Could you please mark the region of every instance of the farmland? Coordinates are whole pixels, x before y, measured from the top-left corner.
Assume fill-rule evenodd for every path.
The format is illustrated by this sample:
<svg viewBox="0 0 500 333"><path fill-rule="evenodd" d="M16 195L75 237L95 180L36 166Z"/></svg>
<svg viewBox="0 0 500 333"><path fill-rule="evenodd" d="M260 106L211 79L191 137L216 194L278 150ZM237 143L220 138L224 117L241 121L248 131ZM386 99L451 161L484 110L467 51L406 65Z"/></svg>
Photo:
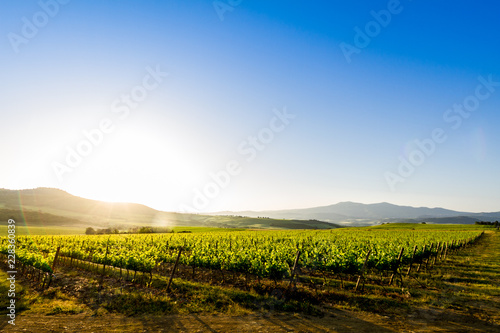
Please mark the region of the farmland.
<svg viewBox="0 0 500 333"><path fill-rule="evenodd" d="M362 230L345 229L332 231L252 231L232 233L165 234L159 235L121 235L88 237L84 236L53 236L17 237L17 255L21 262L28 260L28 263L49 273L58 247L61 256L85 262L130 270L143 273L151 273L158 265L175 263L178 255L181 264L187 266L248 273L260 277L277 280L290 277L295 255L299 250L298 265L306 269L331 273L342 273L355 274L360 272L369 250L371 254L367 260L366 267L382 271L392 269L397 261L406 264L413 260L419 261L446 249L453 250L472 242L481 235L481 231L471 230L450 232L445 230L423 231L405 230ZM0 252L7 254L7 239L3 238ZM399 260L397 254L402 251Z"/></svg>
<svg viewBox="0 0 500 333"><path fill-rule="evenodd" d="M498 242L498 233L491 228L481 226L385 225L369 228L346 228L331 230L260 230L235 231L208 229L203 232L137 235L18 236L16 246L17 264L27 294L36 293L36 300L55 294L60 295L44 303L44 308L35 311L37 304L24 304L28 312L77 314L90 312L97 316L105 314L149 315L186 313L219 313L235 315L247 315L257 313L277 314L291 312L320 317L331 306L372 312L389 311L397 306L411 307L413 303L419 304L429 297L428 287L435 283L435 276L443 273L455 256L479 246L487 240ZM0 239L0 253L8 254L7 237ZM69 293L71 297L65 297L59 294ZM61 306L59 297L65 300Z"/></svg>

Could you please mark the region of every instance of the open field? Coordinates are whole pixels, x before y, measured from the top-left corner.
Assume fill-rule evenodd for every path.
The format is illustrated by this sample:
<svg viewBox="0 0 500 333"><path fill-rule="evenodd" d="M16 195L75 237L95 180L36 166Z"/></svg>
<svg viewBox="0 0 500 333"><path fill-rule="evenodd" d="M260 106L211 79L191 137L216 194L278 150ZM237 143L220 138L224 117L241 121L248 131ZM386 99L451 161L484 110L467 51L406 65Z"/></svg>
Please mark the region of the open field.
<svg viewBox="0 0 500 333"><path fill-rule="evenodd" d="M369 227L359 228L362 229L378 229L393 230L397 229L408 230L408 229L413 230L493 230L492 226L472 224L433 224L429 223L425 224L419 223L420 224L410 223L388 223Z"/></svg>
<svg viewBox="0 0 500 333"><path fill-rule="evenodd" d="M39 235L85 235L85 228L56 226L50 227L32 226L28 227L24 226L17 226L16 229L16 234L20 236L29 235L34 235L32 236ZM3 236L7 234L7 226L3 225L0 228L0 232Z"/></svg>
<svg viewBox="0 0 500 333"><path fill-rule="evenodd" d="M53 267L56 255L65 257L94 269L96 264L115 268L133 270L135 276L137 272L150 275L150 281L155 273L169 270L173 262L192 267L194 278L196 268L201 268L249 274L276 281L293 277L295 265L314 274L361 274L364 269L373 269L383 272L395 270L398 265L425 260L432 256L440 256L474 242L483 234L481 230L429 230L393 229L389 230L359 229L339 229L320 231L309 230L291 231L252 231L195 233L147 234L128 234L85 236L36 236L30 237L16 236L16 254L19 262L38 267ZM0 252L6 254L9 244L4 237L0 242ZM51 273L50 269L42 268L46 272Z"/></svg>
<svg viewBox="0 0 500 333"><path fill-rule="evenodd" d="M327 331L338 332L365 331L388 332L434 331L455 332L494 332L500 323L499 313L500 277L500 233L488 230L483 237L472 245L450 252L445 259L437 260L434 266L432 256L429 267L416 272L417 264L409 276L402 274L402 283L396 279L392 286L388 284L389 274L368 269L363 291L355 291L356 275L307 275L307 270L302 270L291 288L287 279L275 281L265 277L258 279L253 274L249 278L243 274L198 268L194 279L189 265L180 265L169 292L165 292L169 275L155 274L151 284L146 286L141 280L121 279L117 269L108 268L103 280L103 265L96 265L91 268L68 258L62 260L56 270L56 278L48 289L42 290L34 280L21 278L18 285L20 290L17 325L13 332L88 331L99 330L105 332L121 331L134 332L140 328L146 331L159 332L169 324L177 332L204 331L230 332L235 324L241 332L280 332L289 331L320 332ZM36 326L37 321L47 323L43 330ZM1 291L5 293L7 287L3 275ZM407 265L399 271L406 272Z"/></svg>
<svg viewBox="0 0 500 333"><path fill-rule="evenodd" d="M25 226L16 226L16 234L20 236L31 235L33 236L38 235L85 235L85 228L77 227L73 227L55 226L51 227L31 226L29 227ZM220 232L239 231L248 230L241 228L221 228L199 227L173 227L172 230L175 233L192 233L215 232ZM3 225L0 228L0 235L7 235L7 226Z"/></svg>

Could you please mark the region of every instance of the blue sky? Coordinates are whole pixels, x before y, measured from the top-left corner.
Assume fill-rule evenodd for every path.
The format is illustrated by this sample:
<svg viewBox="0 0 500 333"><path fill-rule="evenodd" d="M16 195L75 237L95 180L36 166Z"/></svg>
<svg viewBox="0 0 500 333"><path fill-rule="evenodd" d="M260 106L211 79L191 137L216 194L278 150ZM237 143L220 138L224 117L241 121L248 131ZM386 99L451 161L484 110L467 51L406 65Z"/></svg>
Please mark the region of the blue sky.
<svg viewBox="0 0 500 333"><path fill-rule="evenodd" d="M499 5L493 1L462 2L440 1L270 1L114 1L44 0L40 1L4 1L0 15L0 64L2 100L0 188L58 187L76 195L103 200L140 202L161 210L180 211L260 210L309 207L348 201L371 203L385 201L403 205L440 207L470 211L499 211L500 117L500 40ZM414 142L429 142L434 130L441 129L444 142L434 142L426 152ZM455 104L470 103L471 112L447 113ZM67 162L71 151L78 153L82 153L73 167ZM346 58L342 45L358 48ZM130 105L123 101L127 95L134 96ZM405 172L403 163L410 163L411 172ZM482 98L474 97L479 88Z"/></svg>

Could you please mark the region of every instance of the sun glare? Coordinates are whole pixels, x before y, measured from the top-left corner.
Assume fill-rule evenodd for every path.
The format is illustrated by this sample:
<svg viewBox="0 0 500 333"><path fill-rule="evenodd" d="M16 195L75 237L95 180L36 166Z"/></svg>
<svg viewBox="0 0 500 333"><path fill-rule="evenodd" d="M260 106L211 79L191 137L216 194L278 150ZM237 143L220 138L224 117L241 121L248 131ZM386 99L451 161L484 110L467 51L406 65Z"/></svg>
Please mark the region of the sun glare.
<svg viewBox="0 0 500 333"><path fill-rule="evenodd" d="M77 176L68 189L72 193L86 197L111 202L136 202L146 204L163 200L167 202L172 200L182 192L186 190L194 180L199 179L203 174L203 168L195 163L194 159L183 151L181 142L167 142L159 138L157 134L134 128L130 128L114 134L89 156L83 165Z"/></svg>

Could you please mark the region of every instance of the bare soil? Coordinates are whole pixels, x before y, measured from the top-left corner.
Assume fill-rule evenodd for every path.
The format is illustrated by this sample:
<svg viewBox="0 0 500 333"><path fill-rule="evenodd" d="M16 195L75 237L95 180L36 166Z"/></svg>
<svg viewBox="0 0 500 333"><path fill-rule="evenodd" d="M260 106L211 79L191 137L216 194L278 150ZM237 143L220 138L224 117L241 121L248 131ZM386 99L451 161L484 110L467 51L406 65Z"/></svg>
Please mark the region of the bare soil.
<svg viewBox="0 0 500 333"><path fill-rule="evenodd" d="M405 318L389 317L371 313L333 309L321 318L318 317L288 314L266 315L251 315L235 317L224 315L206 315L196 314L180 315L128 317L120 315L90 316L85 314L73 315L59 315L51 316L31 314L19 316L15 327L4 322L1 328L3 332L27 332L38 333L61 332L124 332L128 333L151 332L287 332L415 332L500 332L500 326L479 320L472 316L445 310L432 309L416 309L415 313Z"/></svg>

